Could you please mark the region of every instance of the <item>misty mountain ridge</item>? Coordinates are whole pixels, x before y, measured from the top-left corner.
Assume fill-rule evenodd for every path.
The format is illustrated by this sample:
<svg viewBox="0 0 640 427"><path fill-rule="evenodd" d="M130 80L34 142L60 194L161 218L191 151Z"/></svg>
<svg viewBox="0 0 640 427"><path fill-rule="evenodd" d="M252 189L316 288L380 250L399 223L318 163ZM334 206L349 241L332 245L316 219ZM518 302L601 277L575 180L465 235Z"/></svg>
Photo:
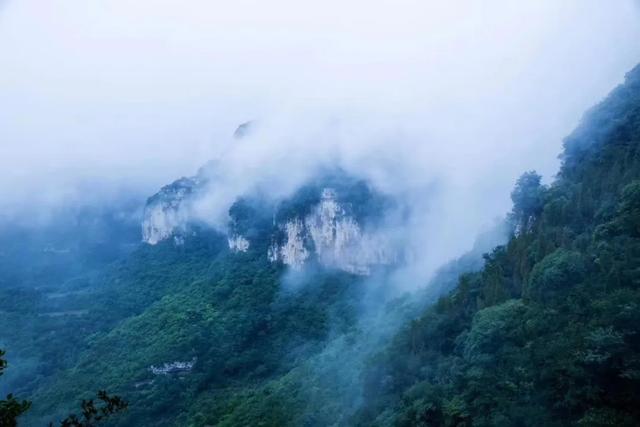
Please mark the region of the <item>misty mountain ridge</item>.
<svg viewBox="0 0 640 427"><path fill-rule="evenodd" d="M0 1L0 372L0 427L640 427L640 42L640 0L548 0L479 2L405 1L164 2L113 0L108 2Z"/></svg>
<svg viewBox="0 0 640 427"><path fill-rule="evenodd" d="M354 177L341 170L322 170L287 198L276 200L262 191L240 196L229 209L228 221L225 227L229 249L233 252L245 252L256 247L272 262L281 263L297 271L310 261L328 268L337 268L351 273L368 275L372 268L397 265L404 256L396 238L390 233L383 231L379 224L397 212L399 202L392 197L380 194L367 182ZM224 184L215 180L216 166L223 158L201 168L195 176L181 178L166 186L146 201L142 223L142 241L151 246L170 239L175 245L181 245L200 230L213 227L197 210L207 210L208 194L216 191L216 186ZM248 122L239 126L234 135L237 139L244 136L250 131Z"/></svg>

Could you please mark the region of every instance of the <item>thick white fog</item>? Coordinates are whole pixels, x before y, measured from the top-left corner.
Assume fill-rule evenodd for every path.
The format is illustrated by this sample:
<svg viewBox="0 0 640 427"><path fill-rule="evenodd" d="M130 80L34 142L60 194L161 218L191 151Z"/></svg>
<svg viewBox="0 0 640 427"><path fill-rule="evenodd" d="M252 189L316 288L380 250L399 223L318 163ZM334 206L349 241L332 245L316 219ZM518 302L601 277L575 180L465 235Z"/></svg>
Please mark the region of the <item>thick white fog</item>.
<svg viewBox="0 0 640 427"><path fill-rule="evenodd" d="M369 177L387 191L409 196L416 212L414 240L422 242L434 266L468 247L476 232L509 209L509 193L515 179L525 170L536 169L549 181L557 169L562 140L578 122L584 110L603 98L640 59L640 5L632 0L430 1L425 0L300 2L296 1L139 1L8 0L0 4L0 207L4 214L41 211L65 202L99 201L131 190L147 195L181 175L192 175L207 159L223 157L224 191L211 197L220 213L232 197L255 184L271 186L274 192L286 192L319 164L336 164ZM252 119L260 121L259 131L239 143L231 139L237 124Z"/></svg>

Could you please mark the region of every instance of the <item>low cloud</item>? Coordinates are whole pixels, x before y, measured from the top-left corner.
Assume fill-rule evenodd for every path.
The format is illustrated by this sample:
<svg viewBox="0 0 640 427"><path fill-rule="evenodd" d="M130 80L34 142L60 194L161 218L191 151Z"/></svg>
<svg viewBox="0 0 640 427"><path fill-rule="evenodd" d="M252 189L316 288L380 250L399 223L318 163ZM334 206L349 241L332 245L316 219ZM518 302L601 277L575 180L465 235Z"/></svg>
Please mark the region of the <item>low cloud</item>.
<svg viewBox="0 0 640 427"><path fill-rule="evenodd" d="M423 251L426 272L471 246L475 234L509 209L509 190L523 170L538 169L549 181L557 169L561 140L576 125L583 111L603 97L640 58L640 14L636 0L610 3L592 0L518 2L439 1L327 2L315 5L283 0L268 4L247 0L220 5L214 2L136 1L85 2L16 0L4 3L0 13L0 209L28 216L61 204L113 200L125 193L149 194L180 176L190 175L209 158L215 160L218 183L199 206L200 215L215 224L224 220L228 206L239 195L257 187L283 197L323 166L337 166L372 181L383 191L403 198L411 204L411 244ZM260 121L257 130L239 141L232 138L236 125L249 119Z"/></svg>

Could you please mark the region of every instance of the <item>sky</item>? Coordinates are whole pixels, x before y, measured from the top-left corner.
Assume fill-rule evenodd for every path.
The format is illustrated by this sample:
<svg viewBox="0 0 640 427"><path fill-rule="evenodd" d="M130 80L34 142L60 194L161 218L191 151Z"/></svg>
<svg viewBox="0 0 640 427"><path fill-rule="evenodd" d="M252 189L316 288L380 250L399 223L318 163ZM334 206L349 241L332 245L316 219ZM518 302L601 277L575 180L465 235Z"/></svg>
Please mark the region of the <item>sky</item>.
<svg viewBox="0 0 640 427"><path fill-rule="evenodd" d="M61 204L111 200L128 191L148 195L180 176L191 175L209 159L223 159L226 194L216 199L223 211L228 199L258 183L271 183L274 192L286 192L320 163L336 163L368 177L388 191L409 195L425 213L422 222L430 224L420 239L459 241L440 255L444 259L470 243L468 236L509 210L509 192L516 178L526 170L537 169L549 183L557 169L562 140L578 123L583 112L604 97L640 59L640 4L637 0L431 1L398 0L309 2L288 0L260 1L80 0L0 0L0 210L23 218ZM261 130L241 143L231 139L237 124L257 119ZM437 202L421 195L437 193Z"/></svg>

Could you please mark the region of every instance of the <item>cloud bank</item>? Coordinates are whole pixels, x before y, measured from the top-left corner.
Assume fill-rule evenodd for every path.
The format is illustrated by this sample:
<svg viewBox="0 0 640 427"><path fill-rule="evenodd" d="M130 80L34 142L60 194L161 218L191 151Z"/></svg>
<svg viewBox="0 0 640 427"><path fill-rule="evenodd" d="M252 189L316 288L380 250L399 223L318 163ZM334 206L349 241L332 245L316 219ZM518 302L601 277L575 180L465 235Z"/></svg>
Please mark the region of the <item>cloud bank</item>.
<svg viewBox="0 0 640 427"><path fill-rule="evenodd" d="M148 195L179 176L190 175L208 159L219 159L220 190L212 192L206 212L215 222L235 196L258 185L272 190L274 194L287 194L317 167L334 164L369 178L385 191L404 196L413 203L414 238L435 265L469 247L475 233L509 208L509 190L522 171L535 168L549 179L557 169L561 140L577 123L583 111L603 97L640 58L640 12L637 1L602 2L595 0L490 1L327 1L312 5L288 0L219 2L215 1L64 1L9 0L0 6L0 210L30 214L66 202L105 201L130 191ZM249 119L259 119L259 131L239 142L230 137L238 124Z"/></svg>

